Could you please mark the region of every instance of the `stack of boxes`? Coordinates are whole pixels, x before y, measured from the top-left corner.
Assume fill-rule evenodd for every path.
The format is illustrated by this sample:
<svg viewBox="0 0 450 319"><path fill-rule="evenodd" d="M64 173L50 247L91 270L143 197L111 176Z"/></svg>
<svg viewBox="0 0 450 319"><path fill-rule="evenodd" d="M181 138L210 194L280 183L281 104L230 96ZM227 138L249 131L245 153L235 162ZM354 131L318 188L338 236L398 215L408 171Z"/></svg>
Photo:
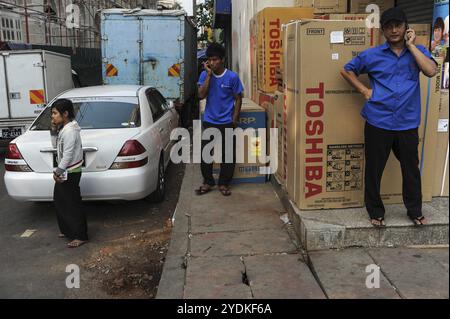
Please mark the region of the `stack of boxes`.
<svg viewBox="0 0 450 319"><path fill-rule="evenodd" d="M374 0L360 1L308 1L296 0L297 8L267 8L261 11L251 20L250 29L251 46L250 53L252 86L251 99L267 110L267 128L278 128L278 169L273 176L286 190L291 200L301 209L319 209L360 207L364 205L364 119L359 115L365 100L341 77L340 72L344 65L363 50L379 45L385 41L379 29L367 28L365 19L371 14L365 10L369 4L379 5L380 13L394 5L395 0L381 1ZM430 201L433 196L448 196L448 92L441 95L439 76L429 79L421 74L422 120L419 130L420 143L419 151L424 201ZM400 165L392 154L383 176L381 193L385 203L402 203L402 182ZM429 47L431 35L430 24L411 24L417 35L416 43ZM283 84L280 88L277 73L283 76ZM368 77L361 76L362 80L368 85Z"/></svg>
<svg viewBox="0 0 450 319"><path fill-rule="evenodd" d="M448 161L449 155L449 137L448 132L449 110L449 89L441 91L441 100L439 110L439 116L437 132L437 137L435 157L434 168L434 180L432 192L434 197L449 196L449 165Z"/></svg>
<svg viewBox="0 0 450 319"><path fill-rule="evenodd" d="M292 20L296 20L308 18L310 19L314 17L313 8L281 8L266 8L255 15L250 22L250 55L251 66L252 90L251 94L253 101L259 104L269 101L273 98L273 93L277 90L278 84L276 76L277 67L281 67L283 58L282 43L282 25Z"/></svg>

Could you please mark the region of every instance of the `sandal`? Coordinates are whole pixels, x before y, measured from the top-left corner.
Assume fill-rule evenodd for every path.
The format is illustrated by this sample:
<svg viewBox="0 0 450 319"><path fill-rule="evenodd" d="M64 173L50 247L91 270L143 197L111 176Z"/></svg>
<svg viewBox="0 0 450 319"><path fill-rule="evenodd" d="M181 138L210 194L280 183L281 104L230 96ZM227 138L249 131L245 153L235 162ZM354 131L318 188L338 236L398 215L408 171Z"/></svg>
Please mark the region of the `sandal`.
<svg viewBox="0 0 450 319"><path fill-rule="evenodd" d="M219 191L221 192L223 196L227 196L226 197L231 195L231 192L229 188L230 187L222 186L220 188L219 186Z"/></svg>
<svg viewBox="0 0 450 319"><path fill-rule="evenodd" d="M67 244L68 248L76 248L81 246L86 243L87 243L87 241L77 240L78 239L74 240Z"/></svg>
<svg viewBox="0 0 450 319"><path fill-rule="evenodd" d="M212 186L206 184L199 187L199 188L195 190L196 195L203 195L209 193L211 190L212 192Z"/></svg>
<svg viewBox="0 0 450 319"><path fill-rule="evenodd" d="M372 226L374 226L376 228L381 228L386 227L386 225L384 221L384 218L382 217L378 218L372 218L371 221Z"/></svg>
<svg viewBox="0 0 450 319"><path fill-rule="evenodd" d="M415 227L421 227L427 225L423 222L425 221L425 217L423 216L419 216L421 217L410 217L410 218L413 222Z"/></svg>
<svg viewBox="0 0 450 319"><path fill-rule="evenodd" d="M58 236L58 238L66 238L66 235L62 234L61 232Z"/></svg>

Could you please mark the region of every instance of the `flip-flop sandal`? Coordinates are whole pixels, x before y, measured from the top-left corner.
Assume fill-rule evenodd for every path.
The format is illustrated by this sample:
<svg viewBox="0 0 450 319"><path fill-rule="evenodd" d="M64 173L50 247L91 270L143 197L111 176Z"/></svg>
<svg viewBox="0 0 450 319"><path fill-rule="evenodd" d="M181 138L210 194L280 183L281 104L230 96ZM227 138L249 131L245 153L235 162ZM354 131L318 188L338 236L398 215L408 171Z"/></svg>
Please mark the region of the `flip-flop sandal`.
<svg viewBox="0 0 450 319"><path fill-rule="evenodd" d="M79 241L75 243L73 243L73 241L67 244L68 249L69 248L77 248L85 244L86 243L88 242L86 241Z"/></svg>
<svg viewBox="0 0 450 319"><path fill-rule="evenodd" d="M423 216L415 218L414 217L410 217L410 218L413 222L415 227L422 227L426 225L422 222L425 220L425 217Z"/></svg>
<svg viewBox="0 0 450 319"><path fill-rule="evenodd" d="M386 224L384 224L384 218L374 218L372 219L371 220L371 224L376 228L382 228L386 227ZM381 224L376 224L372 221L375 220L379 222Z"/></svg>
<svg viewBox="0 0 450 319"><path fill-rule="evenodd" d="M231 195L231 192L229 188L223 188L219 189L219 190L223 196L227 196L226 197Z"/></svg>
<svg viewBox="0 0 450 319"><path fill-rule="evenodd" d="M201 187L195 190L196 195L200 196L208 193L212 191L212 187L207 188L209 187L199 186Z"/></svg>

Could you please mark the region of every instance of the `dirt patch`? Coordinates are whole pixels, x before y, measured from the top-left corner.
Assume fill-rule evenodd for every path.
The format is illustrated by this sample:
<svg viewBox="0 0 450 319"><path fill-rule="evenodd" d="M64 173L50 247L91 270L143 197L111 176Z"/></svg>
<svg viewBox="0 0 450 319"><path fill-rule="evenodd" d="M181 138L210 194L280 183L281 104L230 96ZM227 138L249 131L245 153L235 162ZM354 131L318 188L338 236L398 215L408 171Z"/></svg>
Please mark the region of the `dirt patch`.
<svg viewBox="0 0 450 319"><path fill-rule="evenodd" d="M151 231L141 230L126 237L117 239L110 242L95 253L83 266L90 275L89 277L97 283L106 294L112 298L155 298L168 248L171 230L170 222L167 222L163 229Z"/></svg>

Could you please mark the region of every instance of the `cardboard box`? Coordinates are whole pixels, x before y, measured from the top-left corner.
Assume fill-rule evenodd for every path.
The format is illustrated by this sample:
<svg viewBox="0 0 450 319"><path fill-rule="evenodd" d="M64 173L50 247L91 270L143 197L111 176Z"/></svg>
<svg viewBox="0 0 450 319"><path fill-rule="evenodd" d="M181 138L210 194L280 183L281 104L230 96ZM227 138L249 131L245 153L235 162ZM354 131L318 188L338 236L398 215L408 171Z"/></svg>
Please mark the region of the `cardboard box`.
<svg viewBox="0 0 450 319"><path fill-rule="evenodd" d="M238 74L244 85L245 96L251 98L251 73L250 69L251 65L249 52L252 52L249 47L250 41L249 36L250 38L250 21L258 12L267 7L291 7L295 6L295 0L233 0L232 6L231 23L231 42L229 43L232 48L232 59L228 60L231 69ZM225 2L231 2L230 0Z"/></svg>
<svg viewBox="0 0 450 319"><path fill-rule="evenodd" d="M360 13L362 14L344 13L330 13L328 14L319 14L315 15L314 19L327 20L366 20L366 19L369 15L370 14L366 14Z"/></svg>
<svg viewBox="0 0 450 319"><path fill-rule="evenodd" d="M243 100L238 127L244 129L251 128L255 129L255 134L244 139L243 153L244 161L241 163L236 163L232 184L241 183L265 183L267 180L267 175L261 172L260 168L264 168L268 165L257 160L254 162L249 161L248 150L257 157L261 152L261 137L259 129L266 129L266 113L264 109L249 99L245 98ZM215 163L213 166L213 175L217 180L218 178L220 164ZM203 115L206 105L205 100L201 100L200 106L201 114ZM241 150L240 144L238 144L236 149Z"/></svg>
<svg viewBox="0 0 450 319"><path fill-rule="evenodd" d="M286 96L288 119L288 150L287 189L291 199L301 209L317 209L359 207L363 205L363 175L364 155L363 132L364 123L359 114L364 103L363 97L350 86L340 75L340 69L359 52L369 48L372 40L370 31L366 27L364 21L334 21L306 20L286 25L286 58L289 64L298 66L286 75ZM361 78L368 86L368 77ZM320 60L320 69L317 66Z"/></svg>
<svg viewBox="0 0 450 319"><path fill-rule="evenodd" d="M277 91L275 94L274 112L275 122L275 127L277 128L278 136L278 168L274 175L280 185L284 186L286 177L285 155L286 151L286 141L284 137L285 127L284 96L284 92Z"/></svg>
<svg viewBox="0 0 450 319"><path fill-rule="evenodd" d="M426 48L428 49L430 48L431 38L431 25L429 24L412 24L408 25L416 32L416 42L414 43L422 45Z"/></svg>
<svg viewBox="0 0 450 319"><path fill-rule="evenodd" d="M353 21L358 20L365 21L369 16L369 14L359 14L345 13L343 14L328 14L316 15L315 17L316 19L327 20L340 20ZM373 29L370 29L371 35L371 42L370 46L376 46L380 41L380 33L381 35L380 29L375 28L371 28Z"/></svg>
<svg viewBox="0 0 450 319"><path fill-rule="evenodd" d="M252 99L253 102L267 110L270 106L273 106L274 100L274 94L272 93L267 93L257 90L255 95L254 98L255 99Z"/></svg>
<svg viewBox="0 0 450 319"><path fill-rule="evenodd" d="M270 99L270 100L259 106L263 107L266 111L266 116L267 120L266 127L267 128L266 135L266 147L267 155L270 155L272 151L271 144L271 140L272 136L270 134L270 129L272 128L276 128L275 115L276 110L275 109L275 95L273 94ZM276 172L271 172L271 174L275 173ZM274 152L277 150L273 150Z"/></svg>
<svg viewBox="0 0 450 319"><path fill-rule="evenodd" d="M347 62L360 52L370 47L372 33L365 26L364 21L306 21L287 24L285 44L286 48L285 58L288 64L297 66L297 74L292 70L288 70L286 77L286 91L288 139L287 153L288 161L286 180L288 193L295 204L301 209L321 209L359 207L364 205L364 126L365 122L360 113L365 101L341 76L339 72ZM433 174L434 151L436 136L437 108L439 102L438 77L429 79L421 74L422 122L419 131L420 142L419 151L421 162L423 195L425 201L431 199ZM384 172L381 193L387 203L402 202L402 181L400 168L397 161L391 157ZM321 70L327 70L326 74L317 70L317 61L321 61ZM359 78L368 85L367 75Z"/></svg>
<svg viewBox="0 0 450 319"><path fill-rule="evenodd" d="M257 42L258 44L257 35L257 21L254 16L250 21L250 42L249 46L250 52L250 69L251 85L250 98L257 103L258 99L257 95L258 93L258 77L257 54Z"/></svg>
<svg viewBox="0 0 450 319"><path fill-rule="evenodd" d="M368 5L373 4L378 5L380 9L380 13L384 12L387 9L391 8L395 6L395 0L350 0L350 4L349 11L351 13L367 13L366 9Z"/></svg>
<svg viewBox="0 0 450 319"><path fill-rule="evenodd" d="M412 28L416 33L416 39L415 43L418 44L422 45L426 48L428 49L430 48L431 36L431 25L429 24L409 24L410 28ZM382 44L387 41L386 40L382 32L380 29L379 43Z"/></svg>
<svg viewBox="0 0 450 319"><path fill-rule="evenodd" d="M433 187L433 196L436 197L449 196L449 166L448 162L449 156L449 138L448 131L449 109L449 90L445 90L441 92L441 100L439 112L438 127L437 132L436 155L434 168L435 172Z"/></svg>
<svg viewBox="0 0 450 319"><path fill-rule="evenodd" d="M297 140L299 137L296 132L296 115L297 107L295 95L297 86L296 77L297 70L295 69L297 57L296 59L297 42L295 38L295 28L296 24L290 24L283 27L284 45L284 84L285 88L284 91L285 95L284 100L284 114L285 126L284 137L286 146L285 157L285 172L286 170L285 180L286 190L292 201L295 197L296 185L295 175L297 164L296 157L296 150L298 145Z"/></svg>
<svg viewBox="0 0 450 319"><path fill-rule="evenodd" d="M256 63L257 67L258 89L263 92L272 93L276 91L278 85L276 77L276 67L281 65L283 53L282 48L282 39L281 26L286 23L292 20L296 20L306 18L313 18L313 9L309 8L267 8L259 12L256 16L256 21L255 30L257 42L257 51Z"/></svg>
<svg viewBox="0 0 450 319"><path fill-rule="evenodd" d="M300 7L307 7L314 8L314 13L344 13L348 12L348 5L347 0L296 0L296 5Z"/></svg>
<svg viewBox="0 0 450 319"><path fill-rule="evenodd" d="M434 182L436 166L436 157L437 129L438 123L440 98L439 79L437 76L430 79L422 74L420 75L421 97L422 110L421 119L421 123L419 129L419 144L418 148L421 174L422 190L422 198L423 202L428 202L432 200ZM399 162L391 151L391 154L385 168L381 184L381 198L385 204L399 204L403 203L402 190L402 180L401 167Z"/></svg>

